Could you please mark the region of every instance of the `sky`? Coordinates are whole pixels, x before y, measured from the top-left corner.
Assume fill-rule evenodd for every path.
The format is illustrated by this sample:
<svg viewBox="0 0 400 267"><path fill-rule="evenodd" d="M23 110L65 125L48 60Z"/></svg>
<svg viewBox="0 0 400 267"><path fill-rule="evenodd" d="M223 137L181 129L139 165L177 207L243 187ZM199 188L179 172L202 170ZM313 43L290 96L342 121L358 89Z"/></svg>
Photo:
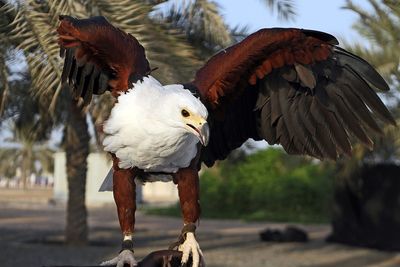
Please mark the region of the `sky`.
<svg viewBox="0 0 400 267"><path fill-rule="evenodd" d="M272 14L265 4L263 0L249 0L245 1L237 0L215 0L219 5L224 16L228 24L232 26L239 25L248 25L252 32L262 28L271 27L288 27L305 28L323 31L334 35L340 40L355 41L364 41L352 28L352 24L358 19L357 15L351 11L340 8L345 5L345 0L293 0L298 14L293 22L285 22L278 19L276 13ZM369 6L366 0L353 0L354 3L368 9Z"/></svg>

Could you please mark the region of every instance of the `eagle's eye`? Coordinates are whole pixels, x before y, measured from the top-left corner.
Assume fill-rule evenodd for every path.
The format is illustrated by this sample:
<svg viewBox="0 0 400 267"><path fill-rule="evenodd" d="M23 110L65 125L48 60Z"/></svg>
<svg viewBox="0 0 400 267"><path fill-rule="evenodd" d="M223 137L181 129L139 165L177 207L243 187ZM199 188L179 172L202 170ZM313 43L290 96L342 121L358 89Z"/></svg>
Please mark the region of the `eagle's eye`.
<svg viewBox="0 0 400 267"><path fill-rule="evenodd" d="M189 117L190 115L190 114L186 109L182 109L181 113L183 117Z"/></svg>

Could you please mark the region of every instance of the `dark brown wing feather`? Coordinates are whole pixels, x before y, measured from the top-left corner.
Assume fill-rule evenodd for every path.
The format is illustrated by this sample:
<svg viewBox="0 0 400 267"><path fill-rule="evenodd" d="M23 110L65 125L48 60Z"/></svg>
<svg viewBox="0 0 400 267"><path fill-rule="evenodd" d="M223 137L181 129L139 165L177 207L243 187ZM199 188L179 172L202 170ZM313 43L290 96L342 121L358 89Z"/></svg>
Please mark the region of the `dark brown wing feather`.
<svg viewBox="0 0 400 267"><path fill-rule="evenodd" d="M199 90L202 100L208 107L210 112L211 136L209 144L203 151L202 159L208 165L212 165L216 159L224 159L231 150L238 147L249 138L259 140L264 139L270 144L281 144L289 154L305 154L321 159L336 159L339 154L351 154L350 136L354 136L370 148L373 144L367 133L373 132L382 133L381 129L374 117L378 117L387 123L396 124L392 116L373 89L385 91L390 89L381 76L364 60L336 46L337 42L334 37L325 33L307 30L275 28L261 30L251 35L240 43L220 52L209 60L197 73L193 83Z"/></svg>
<svg viewBox="0 0 400 267"><path fill-rule="evenodd" d="M107 90L111 91L114 96L118 95L120 91L127 91L131 82L141 78L150 72L149 64L146 58L144 49L133 36L124 32L113 26L103 17L95 17L87 19L78 19L68 16L60 16L60 24L57 30L59 35L60 55L65 58L62 76L62 82L68 81L70 85L74 88L74 93L76 97L82 97L85 104L89 103L93 94L102 94Z"/></svg>

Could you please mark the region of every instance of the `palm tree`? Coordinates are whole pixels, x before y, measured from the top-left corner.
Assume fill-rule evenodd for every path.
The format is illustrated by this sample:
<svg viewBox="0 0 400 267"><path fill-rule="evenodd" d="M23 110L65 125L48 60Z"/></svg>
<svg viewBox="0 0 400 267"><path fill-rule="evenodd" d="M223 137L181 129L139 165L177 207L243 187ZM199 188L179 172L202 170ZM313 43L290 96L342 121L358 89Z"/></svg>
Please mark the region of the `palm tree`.
<svg viewBox="0 0 400 267"><path fill-rule="evenodd" d="M39 175L44 172L49 173L53 173L53 164L51 164L53 160L53 150L44 145L38 144L38 142L31 133L30 127L24 125L24 128L19 129L15 124L12 128L13 133L15 134L12 139L6 141L18 144L16 146L0 148L0 173L11 179L15 174L15 170L20 169L21 171L21 179L24 189L27 189L27 184L30 174L34 174ZM36 163L40 163L40 169L36 169Z"/></svg>
<svg viewBox="0 0 400 267"><path fill-rule="evenodd" d="M43 107L38 100L29 96L28 92L30 85L30 77L22 72L19 79L12 81L8 86L13 89L9 92L7 108L4 112L1 125L9 124L10 129L13 134L11 138L6 139L9 145L0 149L0 169L9 174L19 168L21 171L21 179L26 190L27 180L30 174L34 173L38 174L38 170L35 167L35 163L40 163L41 168L46 172L50 172L52 168L52 157L53 151L43 144L50 133L51 127L48 116L45 115L47 107Z"/></svg>

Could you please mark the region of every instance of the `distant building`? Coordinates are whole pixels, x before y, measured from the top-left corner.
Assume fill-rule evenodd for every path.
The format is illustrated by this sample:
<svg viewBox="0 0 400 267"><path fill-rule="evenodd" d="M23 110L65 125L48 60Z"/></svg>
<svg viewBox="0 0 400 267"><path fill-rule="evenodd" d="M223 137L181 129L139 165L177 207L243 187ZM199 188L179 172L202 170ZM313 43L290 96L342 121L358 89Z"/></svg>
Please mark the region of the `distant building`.
<svg viewBox="0 0 400 267"><path fill-rule="evenodd" d="M91 153L88 158L88 166L86 186L86 204L90 206L95 206L114 203L112 192L98 192L99 188L111 167L111 162L105 153ZM179 200L176 185L171 182L168 183L158 182L146 183L145 185L137 184L137 200L144 203L165 205L174 203ZM67 187L66 164L66 157L65 152L56 152L54 156L54 200L60 202L66 202L68 194Z"/></svg>

